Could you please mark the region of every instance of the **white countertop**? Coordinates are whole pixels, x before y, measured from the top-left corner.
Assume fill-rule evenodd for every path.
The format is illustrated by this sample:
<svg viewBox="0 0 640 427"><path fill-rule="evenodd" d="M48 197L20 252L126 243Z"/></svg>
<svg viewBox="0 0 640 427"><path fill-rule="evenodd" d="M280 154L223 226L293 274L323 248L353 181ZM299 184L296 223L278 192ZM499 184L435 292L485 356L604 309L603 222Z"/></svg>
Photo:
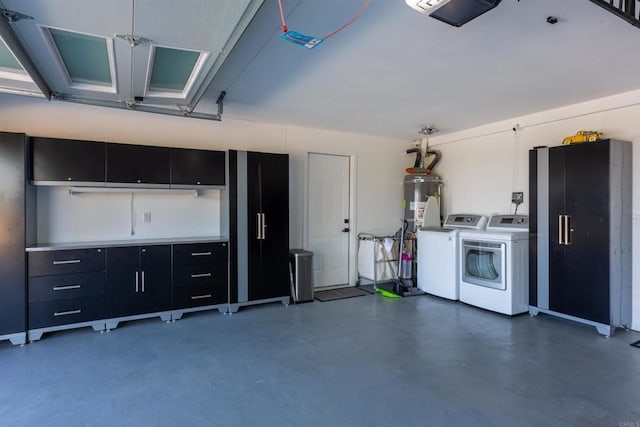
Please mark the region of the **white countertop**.
<svg viewBox="0 0 640 427"><path fill-rule="evenodd" d="M114 247L137 246L151 245L174 244L184 244L214 242L228 242L228 236L200 236L196 237L174 237L150 239L135 239L121 240L99 241L75 242L53 243L41 243L26 247L26 252L48 251L59 250L84 249Z"/></svg>

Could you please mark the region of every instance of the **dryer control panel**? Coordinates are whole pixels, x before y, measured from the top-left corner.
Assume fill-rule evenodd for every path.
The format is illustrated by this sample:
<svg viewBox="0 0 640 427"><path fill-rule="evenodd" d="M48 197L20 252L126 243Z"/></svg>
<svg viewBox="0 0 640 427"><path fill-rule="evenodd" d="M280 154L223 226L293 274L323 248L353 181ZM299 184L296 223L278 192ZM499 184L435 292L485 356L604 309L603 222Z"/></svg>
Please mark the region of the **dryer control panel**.
<svg viewBox="0 0 640 427"><path fill-rule="evenodd" d="M487 226L487 230L501 230L508 231L506 230L517 231L527 231L529 228L529 217L526 215L494 215L490 217L489 222Z"/></svg>

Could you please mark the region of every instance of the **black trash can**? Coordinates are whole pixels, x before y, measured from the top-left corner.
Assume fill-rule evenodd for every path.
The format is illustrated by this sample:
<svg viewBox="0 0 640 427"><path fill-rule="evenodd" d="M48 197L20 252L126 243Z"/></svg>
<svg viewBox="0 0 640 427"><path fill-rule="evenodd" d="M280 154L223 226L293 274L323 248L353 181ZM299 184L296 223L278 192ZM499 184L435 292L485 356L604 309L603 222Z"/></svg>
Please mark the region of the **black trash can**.
<svg viewBox="0 0 640 427"><path fill-rule="evenodd" d="M314 291L312 265L312 252L302 249L291 249L289 257L290 265L291 289L291 297L295 303L308 302L312 302L314 298Z"/></svg>

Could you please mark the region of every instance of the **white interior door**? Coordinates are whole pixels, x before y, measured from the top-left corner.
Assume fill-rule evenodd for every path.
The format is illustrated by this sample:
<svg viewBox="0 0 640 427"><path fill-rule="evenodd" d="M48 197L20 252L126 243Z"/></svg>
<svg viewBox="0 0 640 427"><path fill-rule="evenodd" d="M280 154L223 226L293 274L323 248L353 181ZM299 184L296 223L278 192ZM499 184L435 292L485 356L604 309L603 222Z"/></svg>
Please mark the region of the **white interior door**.
<svg viewBox="0 0 640 427"><path fill-rule="evenodd" d="M313 253L313 273L315 288L347 284L349 283L350 193L350 160L349 156L309 153L308 162L308 247Z"/></svg>

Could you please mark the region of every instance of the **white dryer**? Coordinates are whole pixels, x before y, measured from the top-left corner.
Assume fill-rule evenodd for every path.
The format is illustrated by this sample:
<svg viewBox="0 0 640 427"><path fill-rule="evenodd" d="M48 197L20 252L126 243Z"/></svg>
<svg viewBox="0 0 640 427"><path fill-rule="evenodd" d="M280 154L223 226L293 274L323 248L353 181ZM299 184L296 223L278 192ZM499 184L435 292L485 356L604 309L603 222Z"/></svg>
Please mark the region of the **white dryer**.
<svg viewBox="0 0 640 427"><path fill-rule="evenodd" d="M418 248L417 263L417 287L426 293L453 300L459 300L458 281L458 233L462 230L481 230L485 228L487 221L487 217L483 215L461 214L452 214L447 216L443 227L427 227L419 229L417 233Z"/></svg>
<svg viewBox="0 0 640 427"><path fill-rule="evenodd" d="M529 224L528 215L494 215L490 219L485 231L461 231L459 235L460 245L459 281L460 301L478 307L508 315L523 313L528 311L528 273L529 263L528 254L529 236L528 232Z"/></svg>

